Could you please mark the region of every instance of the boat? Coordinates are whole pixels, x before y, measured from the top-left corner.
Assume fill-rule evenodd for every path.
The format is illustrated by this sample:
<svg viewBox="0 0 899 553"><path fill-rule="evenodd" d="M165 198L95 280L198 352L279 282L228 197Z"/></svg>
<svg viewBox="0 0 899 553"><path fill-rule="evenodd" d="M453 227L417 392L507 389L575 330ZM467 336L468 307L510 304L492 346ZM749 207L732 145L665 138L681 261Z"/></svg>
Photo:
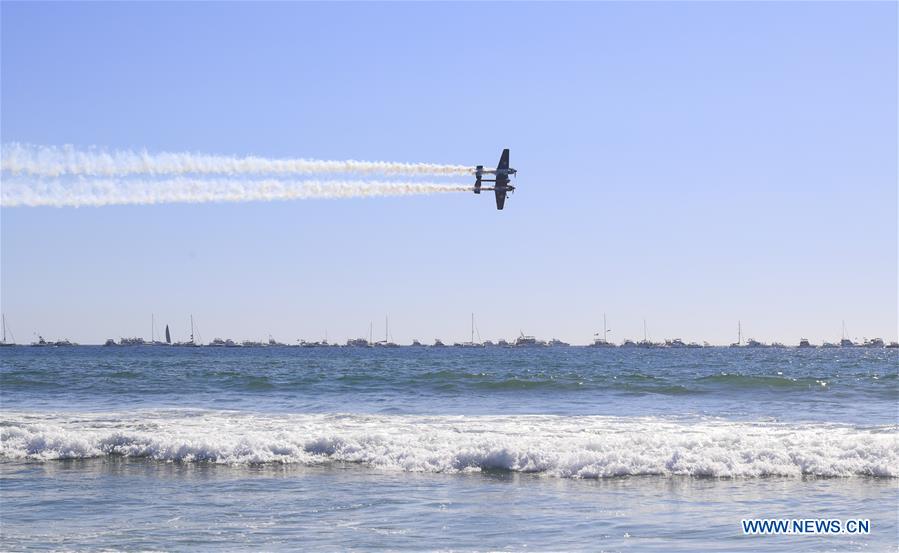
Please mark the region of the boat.
<svg viewBox="0 0 899 553"><path fill-rule="evenodd" d="M422 343L417 339L413 339L411 345L413 347L424 347Z"/></svg>
<svg viewBox="0 0 899 553"><path fill-rule="evenodd" d="M370 347L370 344L368 340L364 338L359 338L355 339L348 339L346 343L346 347Z"/></svg>
<svg viewBox="0 0 899 553"><path fill-rule="evenodd" d="M842 330L841 334L840 347L855 347L859 344L854 343L851 339L846 338L845 321L842 321Z"/></svg>
<svg viewBox="0 0 899 553"><path fill-rule="evenodd" d="M674 348L685 348L689 346L678 338L673 339L665 341L665 347Z"/></svg>
<svg viewBox="0 0 899 553"><path fill-rule="evenodd" d="M893 341L892 341L887 345L885 346L886 348L891 349L899 348L899 342Z"/></svg>
<svg viewBox="0 0 899 553"><path fill-rule="evenodd" d="M553 338L546 344L550 347L566 347L570 346L570 344L561 340L554 338Z"/></svg>
<svg viewBox="0 0 899 553"><path fill-rule="evenodd" d="M685 346L688 348L700 348L704 347L703 345L696 342L690 342ZM707 342L705 347L709 347L708 346Z"/></svg>
<svg viewBox="0 0 899 553"><path fill-rule="evenodd" d="M507 340L501 339L495 344L499 347L512 347L512 343L511 345Z"/></svg>
<svg viewBox="0 0 899 553"><path fill-rule="evenodd" d="M814 346L810 344L809 340L805 338L801 338L799 344L798 348L810 348L814 347Z"/></svg>
<svg viewBox="0 0 899 553"><path fill-rule="evenodd" d="M435 339L434 343L432 347L445 347L445 345L439 338L435 338Z"/></svg>
<svg viewBox="0 0 899 553"><path fill-rule="evenodd" d="M54 341L48 341L44 339L41 335L38 335L38 341L31 343L31 346L38 347L59 347L78 346L79 344L69 341L71 340L66 339Z"/></svg>
<svg viewBox="0 0 899 553"><path fill-rule="evenodd" d="M654 343L648 339L648 336L646 320L644 319L643 323L644 329L644 339L636 344L637 346L643 348L652 348L658 345Z"/></svg>
<svg viewBox="0 0 899 553"><path fill-rule="evenodd" d="M185 347L200 347L195 340L195 328L193 316L191 314L190 319L190 340L186 342L178 342L173 344L174 346ZM169 337L167 334L167 338Z"/></svg>
<svg viewBox="0 0 899 553"><path fill-rule="evenodd" d="M598 347L611 348L618 347L613 343L607 340L608 336L607 336L610 331L608 328L606 319L606 315L604 312L603 317L603 332L601 336L598 332L594 333L594 338L593 342L589 347Z"/></svg>
<svg viewBox="0 0 899 553"><path fill-rule="evenodd" d="M389 339L390 335L389 332L389 316L385 316L385 336L384 340L376 342L373 345L376 347L380 347L395 348L400 346Z"/></svg>
<svg viewBox="0 0 899 553"><path fill-rule="evenodd" d="M632 340L629 339L625 339L621 346L623 348L633 348L638 347L638 344Z"/></svg>
<svg viewBox="0 0 899 553"><path fill-rule="evenodd" d="M286 346L286 344L276 341L270 334L267 344L270 347L282 347Z"/></svg>
<svg viewBox="0 0 899 553"><path fill-rule="evenodd" d="M838 344L824 341L821 347L824 348L836 348L840 347Z"/></svg>
<svg viewBox="0 0 899 553"><path fill-rule="evenodd" d="M757 348L764 348L769 347L768 345L762 342L758 341L754 339L749 339L746 347Z"/></svg>
<svg viewBox="0 0 899 553"><path fill-rule="evenodd" d="M786 346L785 344L778 342L773 342L770 346L770 347L775 348L785 348Z"/></svg>
<svg viewBox="0 0 899 553"><path fill-rule="evenodd" d="M741 347L743 346L742 341L742 336L741 323L742 322L738 321L738 341L735 343L730 344L730 347Z"/></svg>
<svg viewBox="0 0 899 553"><path fill-rule="evenodd" d="M884 342L881 338L874 338L869 340L865 340L861 345L862 347L877 348L881 348L885 347Z"/></svg>
<svg viewBox="0 0 899 553"><path fill-rule="evenodd" d="M266 347L266 343L259 341L246 340L241 342L241 347Z"/></svg>
<svg viewBox="0 0 899 553"><path fill-rule="evenodd" d="M162 341L156 340L155 335L155 316L151 313L151 339L148 345L159 346L170 346L171 344L170 336L168 333L168 325L166 325L166 340Z"/></svg>
<svg viewBox="0 0 899 553"><path fill-rule="evenodd" d="M0 317L2 320L2 337L0 337L0 347L12 346L16 345L14 341L7 341L7 330L5 318L5 314Z"/></svg>
<svg viewBox="0 0 899 553"><path fill-rule="evenodd" d="M613 343L608 341L602 338L598 337L598 332L594 336L594 340L590 347L609 348L613 348L618 347Z"/></svg>
<svg viewBox="0 0 899 553"><path fill-rule="evenodd" d="M453 344L454 347L477 348L485 347L483 343L475 342L474 339L475 331L474 312L471 315L471 334L470 341L466 342L458 343ZM479 339L480 339L479 331L478 333Z"/></svg>
<svg viewBox="0 0 899 553"><path fill-rule="evenodd" d="M124 346L139 346L146 345L145 339L138 337L133 337L131 338L120 338L119 345Z"/></svg>
<svg viewBox="0 0 899 553"><path fill-rule="evenodd" d="M542 347L547 346L545 342L537 340L534 336L525 335L521 330L520 335L516 340L514 344L515 347Z"/></svg>
<svg viewBox="0 0 899 553"><path fill-rule="evenodd" d="M104 346L117 346L117 345L114 339L110 338L109 340L108 338L104 344Z"/></svg>
<svg viewBox="0 0 899 553"><path fill-rule="evenodd" d="M303 340L299 340L299 347L308 348L312 348L329 346L327 342L316 341L310 342ZM365 346L367 347L368 343L366 342Z"/></svg>

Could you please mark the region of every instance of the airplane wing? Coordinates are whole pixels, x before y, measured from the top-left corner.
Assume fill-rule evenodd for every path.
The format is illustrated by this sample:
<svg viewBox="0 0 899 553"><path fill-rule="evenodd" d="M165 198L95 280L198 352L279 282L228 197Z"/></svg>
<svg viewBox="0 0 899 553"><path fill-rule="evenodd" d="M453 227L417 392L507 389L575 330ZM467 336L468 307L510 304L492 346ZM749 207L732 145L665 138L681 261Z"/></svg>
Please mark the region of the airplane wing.
<svg viewBox="0 0 899 553"><path fill-rule="evenodd" d="M503 210L504 204L506 197L506 190L502 189L495 190L496 205L498 210Z"/></svg>
<svg viewBox="0 0 899 553"><path fill-rule="evenodd" d="M497 169L498 170L509 169L509 161L510 149L504 149L501 156Z"/></svg>

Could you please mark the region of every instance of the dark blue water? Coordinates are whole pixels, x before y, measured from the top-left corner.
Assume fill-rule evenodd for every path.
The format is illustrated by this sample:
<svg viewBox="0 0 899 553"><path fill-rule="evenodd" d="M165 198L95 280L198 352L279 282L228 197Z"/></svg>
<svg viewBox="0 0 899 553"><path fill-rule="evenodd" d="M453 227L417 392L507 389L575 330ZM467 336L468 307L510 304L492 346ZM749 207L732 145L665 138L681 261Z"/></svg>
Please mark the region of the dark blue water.
<svg viewBox="0 0 899 553"><path fill-rule="evenodd" d="M858 423L895 423L898 392L899 350L859 348L843 349L743 349L722 348L682 349L506 348L465 349L457 348L222 348L92 347L70 348L8 348L1 350L0 387L5 408L43 408L79 410L180 406L274 412L335 412L350 406L353 412L380 413L492 414L705 415L742 419L810 420Z"/></svg>
<svg viewBox="0 0 899 553"><path fill-rule="evenodd" d="M243 550L380 548L384 549L739 550L881 550L895 547L899 442L897 416L899 351L884 349L601 349L313 348L17 347L0 349L0 489L3 501L2 549L132 549ZM875 530L868 536L743 537L738 523L746 517L871 518Z"/></svg>

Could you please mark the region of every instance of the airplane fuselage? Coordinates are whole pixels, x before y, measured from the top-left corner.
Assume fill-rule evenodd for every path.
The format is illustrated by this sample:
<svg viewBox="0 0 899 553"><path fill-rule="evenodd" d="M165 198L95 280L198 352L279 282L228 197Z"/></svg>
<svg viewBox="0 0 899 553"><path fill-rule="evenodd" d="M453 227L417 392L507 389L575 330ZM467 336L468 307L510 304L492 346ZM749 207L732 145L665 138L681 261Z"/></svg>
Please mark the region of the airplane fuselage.
<svg viewBox="0 0 899 553"><path fill-rule="evenodd" d="M502 210L506 199L507 193L514 191L515 187L510 184L510 176L516 175L517 171L513 168L509 167L509 149L505 149L502 154L500 161L496 169L486 169L481 165L477 166L475 172L476 180L473 190L475 194L480 194L482 190L495 191L496 205L498 210ZM483 182L489 182L494 184L490 187L482 187ZM494 178L483 179L483 175L492 175Z"/></svg>

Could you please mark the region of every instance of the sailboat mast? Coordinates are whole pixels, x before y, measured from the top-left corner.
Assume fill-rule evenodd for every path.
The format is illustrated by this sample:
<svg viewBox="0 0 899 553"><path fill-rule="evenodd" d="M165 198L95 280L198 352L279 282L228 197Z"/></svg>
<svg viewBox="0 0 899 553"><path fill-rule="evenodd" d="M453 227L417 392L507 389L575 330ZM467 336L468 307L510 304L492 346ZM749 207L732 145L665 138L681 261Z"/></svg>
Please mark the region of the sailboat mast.
<svg viewBox="0 0 899 553"><path fill-rule="evenodd" d="M474 339L473 341L474 335L474 313L472 313L471 316L471 343L474 344Z"/></svg>
<svg viewBox="0 0 899 553"><path fill-rule="evenodd" d="M154 314L151 313L151 343L155 342L155 318Z"/></svg>
<svg viewBox="0 0 899 553"><path fill-rule="evenodd" d="M385 346L389 341L389 315L385 315Z"/></svg>
<svg viewBox="0 0 899 553"><path fill-rule="evenodd" d="M5 315L6 314L2 315L2 343L6 343L6 328L5 319Z"/></svg>
<svg viewBox="0 0 899 553"><path fill-rule="evenodd" d="M606 314L604 313L603 317L604 325L603 342L607 342L607 331L608 333L606 318Z"/></svg>
<svg viewBox="0 0 899 553"><path fill-rule="evenodd" d="M194 343L194 322L192 314L190 316L190 333L191 343Z"/></svg>
<svg viewBox="0 0 899 553"><path fill-rule="evenodd" d="M738 345L741 345L742 343L741 325L741 321L738 320Z"/></svg>

